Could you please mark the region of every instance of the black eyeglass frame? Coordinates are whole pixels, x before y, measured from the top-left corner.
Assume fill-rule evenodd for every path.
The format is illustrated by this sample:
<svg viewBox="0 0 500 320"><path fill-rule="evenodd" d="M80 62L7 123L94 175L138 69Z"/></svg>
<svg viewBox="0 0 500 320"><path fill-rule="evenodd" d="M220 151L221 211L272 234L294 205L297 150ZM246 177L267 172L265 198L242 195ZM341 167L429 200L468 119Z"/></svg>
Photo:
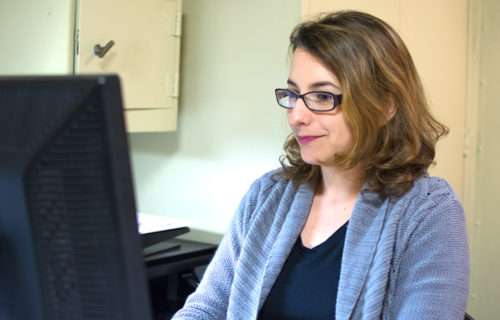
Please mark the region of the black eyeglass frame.
<svg viewBox="0 0 500 320"><path fill-rule="evenodd" d="M280 104L278 97L278 93L284 91L288 92L288 93L297 96L297 102L299 98L303 100L305 106L310 110L314 112L326 112L335 110L341 103L342 101L342 94L334 94L330 92L322 91L310 91L302 94L298 94L291 90L283 88L276 88L275 91L274 89L275 93L276 100L279 106L286 109L292 109L296 107L287 107ZM319 93L328 95L333 97L333 105L331 108L327 109L322 109L320 110L312 108L309 106L305 98L306 94L307 95L312 93Z"/></svg>

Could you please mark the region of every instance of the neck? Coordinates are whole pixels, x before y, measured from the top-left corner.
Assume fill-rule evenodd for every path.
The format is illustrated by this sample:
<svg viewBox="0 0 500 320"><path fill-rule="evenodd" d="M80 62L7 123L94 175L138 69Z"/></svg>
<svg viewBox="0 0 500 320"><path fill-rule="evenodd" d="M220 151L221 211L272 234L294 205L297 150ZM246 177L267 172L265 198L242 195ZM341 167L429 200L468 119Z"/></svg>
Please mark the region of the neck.
<svg viewBox="0 0 500 320"><path fill-rule="evenodd" d="M335 167L331 167L321 166L321 180L318 191L319 193L327 195L333 199L340 200L340 201L355 198L361 189L363 184L363 175L360 164L350 170L340 170Z"/></svg>

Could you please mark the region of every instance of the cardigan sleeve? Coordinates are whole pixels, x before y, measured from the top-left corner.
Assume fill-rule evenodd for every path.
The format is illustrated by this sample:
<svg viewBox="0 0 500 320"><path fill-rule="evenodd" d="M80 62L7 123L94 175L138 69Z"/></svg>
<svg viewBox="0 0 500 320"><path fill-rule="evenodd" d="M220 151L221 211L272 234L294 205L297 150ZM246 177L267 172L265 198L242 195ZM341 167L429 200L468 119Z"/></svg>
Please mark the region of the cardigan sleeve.
<svg viewBox="0 0 500 320"><path fill-rule="evenodd" d="M260 188L257 180L244 197L241 202L237 211L232 220L228 231L223 238L215 254L207 268L201 281L194 293L189 296L183 308L175 314L172 320L206 320L225 319L229 300L229 296L234 276L234 271L240 252L241 244L244 238L249 219L255 207Z"/></svg>
<svg viewBox="0 0 500 320"><path fill-rule="evenodd" d="M430 199L414 213L415 220L409 235L407 245L400 258L398 270L391 270L397 274L396 283L390 309L390 319L403 319L408 320L426 319L430 320L434 319L447 320L463 319L469 290L469 259L464 212L459 202L451 190L450 193L436 197L427 195Z"/></svg>

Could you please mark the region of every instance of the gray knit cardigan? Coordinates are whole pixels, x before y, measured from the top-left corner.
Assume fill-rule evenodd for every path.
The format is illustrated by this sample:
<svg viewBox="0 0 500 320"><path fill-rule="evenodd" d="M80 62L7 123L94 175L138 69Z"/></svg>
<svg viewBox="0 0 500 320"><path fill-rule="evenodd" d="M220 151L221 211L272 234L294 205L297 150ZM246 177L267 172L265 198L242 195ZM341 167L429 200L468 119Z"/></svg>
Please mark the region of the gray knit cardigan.
<svg viewBox="0 0 500 320"><path fill-rule="evenodd" d="M463 319L468 294L469 276L469 263L464 214L462 207L447 182L439 178L425 176L416 181L410 191L396 200L381 199L378 195L363 188L358 197L347 230L343 254L336 307L336 319L377 319L432 320ZM237 319L248 320L257 319L260 310L306 220L313 199L313 189L308 185L302 185L296 188L288 181L271 172L256 180L244 197L227 233L224 237L198 288L187 300L184 306L172 319Z"/></svg>

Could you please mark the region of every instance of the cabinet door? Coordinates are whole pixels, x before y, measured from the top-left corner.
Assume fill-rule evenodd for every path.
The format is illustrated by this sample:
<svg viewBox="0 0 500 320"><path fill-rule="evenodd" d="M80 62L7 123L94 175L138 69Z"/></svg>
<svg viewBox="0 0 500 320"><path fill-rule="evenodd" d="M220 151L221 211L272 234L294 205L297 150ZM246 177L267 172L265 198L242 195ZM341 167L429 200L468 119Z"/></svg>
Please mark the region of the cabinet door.
<svg viewBox="0 0 500 320"><path fill-rule="evenodd" d="M438 119L449 127L451 131L449 135L437 144L436 166L431 168L431 174L443 177L448 180L458 194L463 200L465 114L467 80L466 76L467 64L467 0L421 0L417 1L407 0L303 0L303 16L307 18L321 12L349 9L364 11L375 15L383 19L393 26L404 40L411 53L423 82L430 105L431 111Z"/></svg>
<svg viewBox="0 0 500 320"><path fill-rule="evenodd" d="M82 0L78 3L77 26L78 47L76 51L75 72L83 74L118 73L121 78L129 131L150 131L175 129L177 116L181 19L181 0L146 0L142 1L128 0ZM94 51L96 45L105 46L110 40L115 43L103 57L97 56Z"/></svg>

